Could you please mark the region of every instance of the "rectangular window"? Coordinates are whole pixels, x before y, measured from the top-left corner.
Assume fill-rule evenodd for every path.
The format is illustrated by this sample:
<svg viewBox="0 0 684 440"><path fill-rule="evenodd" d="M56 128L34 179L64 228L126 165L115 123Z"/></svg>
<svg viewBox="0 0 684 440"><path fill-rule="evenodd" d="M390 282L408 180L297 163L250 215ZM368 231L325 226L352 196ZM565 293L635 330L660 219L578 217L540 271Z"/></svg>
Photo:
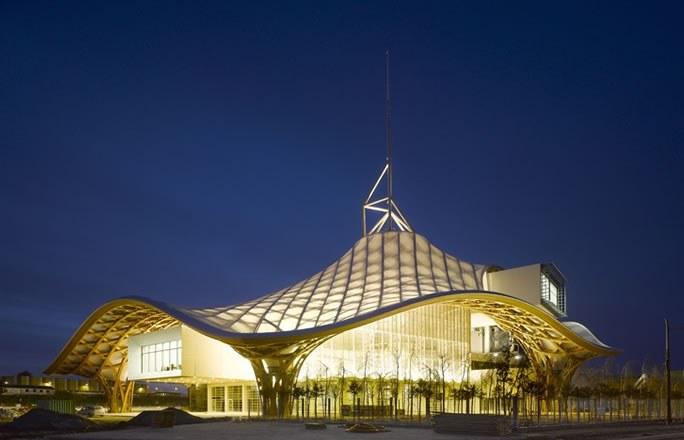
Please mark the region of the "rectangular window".
<svg viewBox="0 0 684 440"><path fill-rule="evenodd" d="M260 400L257 387L255 386L247 386L248 411L252 414L259 413L260 411Z"/></svg>
<svg viewBox="0 0 684 440"><path fill-rule="evenodd" d="M547 274L542 272L541 275L541 297L543 301L555 307L559 312L565 313L565 292L563 284L555 281L552 277Z"/></svg>
<svg viewBox="0 0 684 440"><path fill-rule="evenodd" d="M141 369L142 373L151 373L181 370L182 349L180 340L147 345L141 347Z"/></svg>
<svg viewBox="0 0 684 440"><path fill-rule="evenodd" d="M211 411L218 412L225 412L225 387L221 386L211 387Z"/></svg>
<svg viewBox="0 0 684 440"><path fill-rule="evenodd" d="M242 385L236 386L228 386L227 389L228 393L227 395L228 411L235 412L242 412Z"/></svg>

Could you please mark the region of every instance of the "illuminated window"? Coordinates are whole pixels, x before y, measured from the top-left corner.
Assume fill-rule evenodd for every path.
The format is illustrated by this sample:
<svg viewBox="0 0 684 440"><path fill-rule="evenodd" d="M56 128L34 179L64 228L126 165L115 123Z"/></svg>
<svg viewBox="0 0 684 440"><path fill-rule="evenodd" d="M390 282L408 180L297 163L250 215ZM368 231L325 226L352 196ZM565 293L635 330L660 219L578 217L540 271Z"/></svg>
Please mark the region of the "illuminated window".
<svg viewBox="0 0 684 440"><path fill-rule="evenodd" d="M248 410L248 411L252 413L256 413L260 412L260 400L257 387L255 386L247 386Z"/></svg>
<svg viewBox="0 0 684 440"><path fill-rule="evenodd" d="M225 412L225 386L216 386L211 388L211 411L218 412Z"/></svg>
<svg viewBox="0 0 684 440"><path fill-rule="evenodd" d="M237 412L242 412L242 385L236 386L227 386L227 395L228 411Z"/></svg>
<svg viewBox="0 0 684 440"><path fill-rule="evenodd" d="M542 272L541 275L541 296L543 301L550 304L559 311L565 313L565 293L563 284L553 279L549 274Z"/></svg>
<svg viewBox="0 0 684 440"><path fill-rule="evenodd" d="M180 340L174 340L165 342L141 346L141 369L142 373L150 373L174 371L181 369L182 350L182 345Z"/></svg>

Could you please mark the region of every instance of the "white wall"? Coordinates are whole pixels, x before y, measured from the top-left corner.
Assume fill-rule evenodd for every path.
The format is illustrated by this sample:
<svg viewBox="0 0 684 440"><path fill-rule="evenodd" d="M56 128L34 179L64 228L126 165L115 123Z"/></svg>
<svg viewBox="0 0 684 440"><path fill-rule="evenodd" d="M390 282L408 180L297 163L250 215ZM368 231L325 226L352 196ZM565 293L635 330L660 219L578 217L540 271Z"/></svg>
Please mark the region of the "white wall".
<svg viewBox="0 0 684 440"><path fill-rule="evenodd" d="M205 336L186 326L182 326L183 351L182 356L182 375L186 376L219 379L234 379L255 380L254 372L249 361L240 355L229 345Z"/></svg>
<svg viewBox="0 0 684 440"><path fill-rule="evenodd" d="M508 269L487 274L489 291L506 294L523 300L529 303L537 305L541 304L541 264L535 264L526 266Z"/></svg>
<svg viewBox="0 0 684 440"><path fill-rule="evenodd" d="M497 324L492 318L485 314L478 312L473 312L471 315L471 350L475 353L488 353L490 350L489 328L493 326L497 326ZM483 328L484 333L481 337L482 345L476 348L475 347L474 334L474 329L479 327Z"/></svg>
<svg viewBox="0 0 684 440"><path fill-rule="evenodd" d="M128 339L128 378L134 380L159 379L168 379L184 377L196 378L204 380L218 380L233 379L254 381L255 377L249 361L241 356L229 345L203 335L185 325L177 327L134 336ZM141 346L164 342L178 340L182 341L181 370L149 373L141 373Z"/></svg>

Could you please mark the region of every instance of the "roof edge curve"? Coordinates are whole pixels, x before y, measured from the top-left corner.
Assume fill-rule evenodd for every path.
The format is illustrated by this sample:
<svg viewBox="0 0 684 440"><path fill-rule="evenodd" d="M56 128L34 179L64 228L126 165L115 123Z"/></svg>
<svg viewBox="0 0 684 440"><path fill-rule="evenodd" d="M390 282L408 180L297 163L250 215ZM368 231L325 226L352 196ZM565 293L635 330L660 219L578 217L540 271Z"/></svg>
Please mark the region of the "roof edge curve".
<svg viewBox="0 0 684 440"><path fill-rule="evenodd" d="M89 329L103 316L108 312L123 305L136 305L149 308L162 313L182 323L207 336L231 345L243 346L269 344L275 342L295 342L315 337L322 337L359 327L365 324L405 311L428 304L444 302L452 302L469 307L468 302L476 301L496 303L529 313L575 344L596 355L615 355L620 351L603 343L584 326L574 322L561 322L550 313L532 304L505 294L481 290L461 290L440 292L394 304L348 320L318 327L289 331L266 333L238 333L224 330L217 326L189 314L182 308L176 307L163 302L139 296L122 297L108 302L94 310L71 337L45 372L49 374L58 371L60 364L80 342Z"/></svg>

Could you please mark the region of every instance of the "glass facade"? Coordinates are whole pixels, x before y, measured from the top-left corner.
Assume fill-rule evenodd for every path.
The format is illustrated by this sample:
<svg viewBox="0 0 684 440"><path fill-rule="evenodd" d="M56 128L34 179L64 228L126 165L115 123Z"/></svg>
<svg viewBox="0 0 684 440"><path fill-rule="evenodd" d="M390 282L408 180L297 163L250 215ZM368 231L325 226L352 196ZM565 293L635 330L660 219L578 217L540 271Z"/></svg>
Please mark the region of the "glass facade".
<svg viewBox="0 0 684 440"><path fill-rule="evenodd" d="M234 383L217 384L209 386L209 405L210 411L217 412L237 413L257 415L261 412L261 400L256 385L232 382Z"/></svg>
<svg viewBox="0 0 684 440"><path fill-rule="evenodd" d="M242 412L243 406L242 389L242 385L237 385L233 386L227 386L227 401L228 405L227 407L229 412Z"/></svg>
<svg viewBox="0 0 684 440"><path fill-rule="evenodd" d="M251 386L247 386L248 412L254 414L259 414L261 406L260 403L261 402L257 387L257 386L253 385L249 385Z"/></svg>
<svg viewBox="0 0 684 440"><path fill-rule="evenodd" d="M314 350L306 359L300 371L300 379L331 376L339 376L344 369L345 376L366 377L384 375L397 375L415 379L428 376L430 371L444 371L447 380L462 380L465 372L470 344L470 312L459 306L446 303L423 306L391 316L339 334L333 337Z"/></svg>
<svg viewBox="0 0 684 440"><path fill-rule="evenodd" d="M211 387L210 398L211 399L210 410L214 412L225 412L225 386L215 386Z"/></svg>
<svg viewBox="0 0 684 440"><path fill-rule="evenodd" d="M144 345L141 348L141 373L151 373L181 370L182 348L181 340L174 340L154 344Z"/></svg>

